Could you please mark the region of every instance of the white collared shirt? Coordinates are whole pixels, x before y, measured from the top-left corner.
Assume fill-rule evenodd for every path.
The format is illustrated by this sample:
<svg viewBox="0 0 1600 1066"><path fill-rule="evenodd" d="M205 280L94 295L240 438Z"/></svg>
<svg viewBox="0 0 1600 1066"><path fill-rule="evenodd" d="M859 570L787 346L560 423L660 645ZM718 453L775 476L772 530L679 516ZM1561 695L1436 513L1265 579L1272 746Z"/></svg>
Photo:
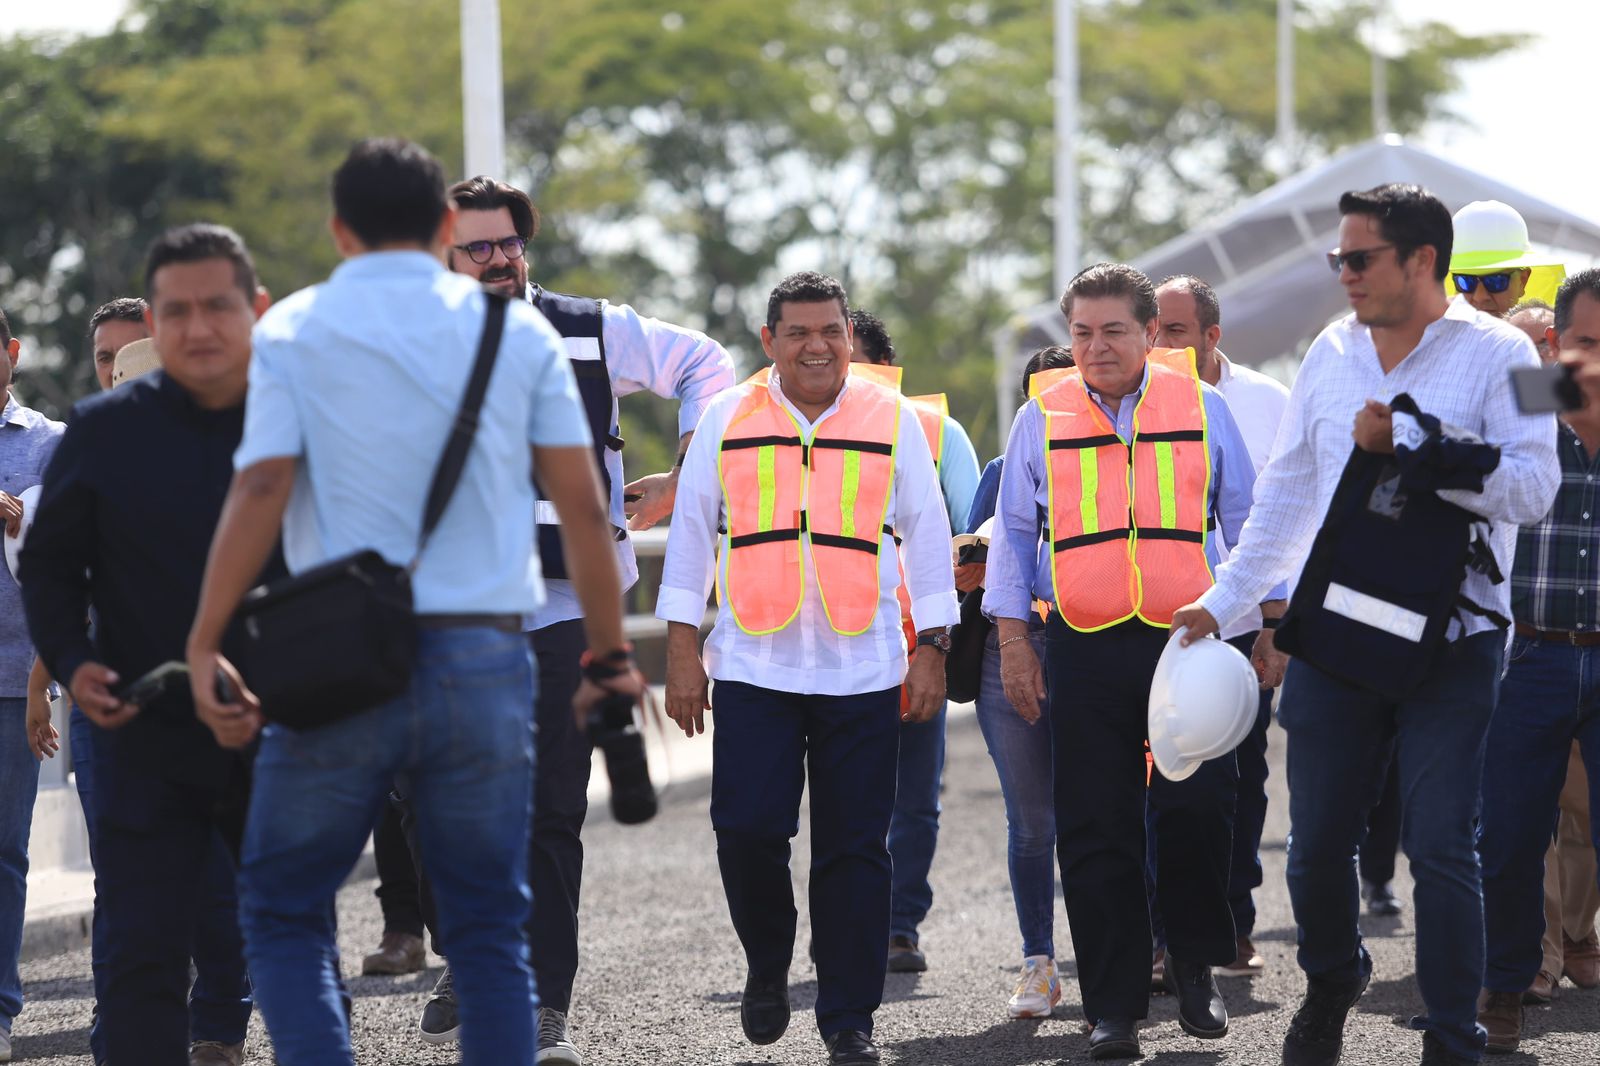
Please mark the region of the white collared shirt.
<svg viewBox="0 0 1600 1066"><path fill-rule="evenodd" d="M902 542L898 559L892 537L881 534L878 610L873 627L857 637L840 635L828 623L816 585L814 564L804 566L803 602L797 617L784 629L760 637L744 633L732 619L726 602L719 602L715 625L704 645L704 659L709 676L792 693L842 695L879 691L901 685L908 667L896 593L902 559L916 630L954 625L959 617L953 582L950 528L935 468L914 408L902 398L888 515ZM717 558L726 516L719 473L721 439L740 402L742 390L731 390L718 397L705 412L681 470L656 613L661 620L699 625L720 566L724 581L726 562ZM795 417L806 438L839 407L838 399L813 423L788 402L775 371L768 382L773 397Z"/></svg>
<svg viewBox="0 0 1600 1066"><path fill-rule="evenodd" d="M1247 366L1233 364L1219 349L1216 353L1220 366L1220 376L1216 387L1226 400L1258 476L1267 464L1276 436L1289 402L1289 390L1280 382ZM1262 616L1259 604L1253 604L1240 618L1220 632L1223 639L1230 639L1260 630ZM1220 561L1227 561L1231 547L1225 535L1219 535L1217 541Z"/></svg>
<svg viewBox="0 0 1600 1066"><path fill-rule="evenodd" d="M1418 345L1391 371L1384 374L1367 327L1350 315L1326 328L1311 345L1291 392L1289 406L1269 462L1256 483L1253 509L1230 559L1216 573L1216 583L1199 601L1224 627L1244 612L1276 582L1290 578L1303 564L1353 448L1352 432L1356 416L1369 398L1386 403L1407 392L1424 412L1474 433L1501 449L1501 461L1480 492L1445 490L1438 496L1492 521L1491 547L1502 572L1511 574L1518 526L1540 520L1549 510L1560 480L1554 416L1525 416L1517 410L1509 375L1512 368L1539 365L1533 345L1522 332L1459 301L1451 301L1442 317L1428 325ZM1478 605L1509 616L1510 580L1495 585L1485 575L1470 570L1461 591ZM1476 614L1464 614L1464 634L1487 631L1493 624Z"/></svg>
<svg viewBox="0 0 1600 1066"><path fill-rule="evenodd" d="M613 397L618 398L642 391L679 400L678 435L694 431L711 399L736 384L732 359L722 346L701 332L638 314L632 307L605 302L602 307L603 344ZM559 622L582 617L582 608L571 579L545 579L545 603L526 620L529 629L537 630ZM625 483L622 452L608 449L603 456L611 487L609 510L613 525L626 528L623 495ZM616 542L617 563L624 592L631 588L638 578L638 565L631 537Z"/></svg>

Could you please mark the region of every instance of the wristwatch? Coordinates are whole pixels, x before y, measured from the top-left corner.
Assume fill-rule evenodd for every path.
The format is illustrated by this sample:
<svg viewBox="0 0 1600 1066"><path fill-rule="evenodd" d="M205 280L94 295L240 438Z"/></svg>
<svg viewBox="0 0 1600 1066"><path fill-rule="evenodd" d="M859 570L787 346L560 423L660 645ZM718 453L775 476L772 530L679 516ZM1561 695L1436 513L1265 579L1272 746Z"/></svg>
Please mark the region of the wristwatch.
<svg viewBox="0 0 1600 1066"><path fill-rule="evenodd" d="M919 648L924 646L932 647L945 654L949 654L952 644L950 630L947 626L932 633L919 634L914 645Z"/></svg>

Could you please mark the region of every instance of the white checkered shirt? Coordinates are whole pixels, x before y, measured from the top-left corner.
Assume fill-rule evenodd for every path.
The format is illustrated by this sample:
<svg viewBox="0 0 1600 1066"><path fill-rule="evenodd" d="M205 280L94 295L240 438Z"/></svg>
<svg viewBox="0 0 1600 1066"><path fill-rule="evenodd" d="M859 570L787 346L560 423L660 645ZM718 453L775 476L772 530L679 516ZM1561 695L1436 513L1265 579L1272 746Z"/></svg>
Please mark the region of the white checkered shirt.
<svg viewBox="0 0 1600 1066"><path fill-rule="evenodd" d="M1444 316L1428 325L1418 346L1391 372L1384 374L1367 328L1349 316L1327 327L1314 341L1299 372L1270 461L1256 482L1253 509L1230 559L1216 572L1216 584L1199 601L1223 626L1245 611L1277 583L1294 575L1303 564L1353 448L1352 432L1357 414L1369 398L1387 403L1400 393L1409 393L1421 410L1501 447L1501 461L1480 492L1447 489L1438 495L1491 521L1491 547L1503 573L1511 574L1518 526L1538 521L1548 512L1560 480L1554 416L1525 416L1517 410L1508 372L1515 367L1539 365L1534 347L1523 333L1457 299L1450 303ZM1497 584L1473 570L1462 585L1464 596L1505 616L1510 614L1510 581ZM1463 635L1491 629L1489 620L1468 614Z"/></svg>

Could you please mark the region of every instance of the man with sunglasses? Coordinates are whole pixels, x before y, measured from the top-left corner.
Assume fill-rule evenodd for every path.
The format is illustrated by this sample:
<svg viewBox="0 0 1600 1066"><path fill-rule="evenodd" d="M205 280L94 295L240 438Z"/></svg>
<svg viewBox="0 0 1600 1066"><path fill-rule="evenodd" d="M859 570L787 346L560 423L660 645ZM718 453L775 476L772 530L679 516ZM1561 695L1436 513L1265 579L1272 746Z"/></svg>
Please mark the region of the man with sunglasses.
<svg viewBox="0 0 1600 1066"><path fill-rule="evenodd" d="M672 511L681 462L699 419L712 397L735 384L732 360L722 346L702 333L638 314L629 306L553 293L530 281L526 247L538 231L540 214L526 193L505 182L480 175L452 186L449 195L458 212L448 264L454 271L476 278L489 290L531 301L562 335L588 419L606 491L624 591L636 581L639 569L626 530L648 529ZM580 661L585 650L581 608L565 569L554 511L542 500L536 502L540 554L545 576L545 603L527 622L538 667L537 760L529 877L534 902L528 926L531 956L541 1000L538 1063L581 1064L582 1056L569 1037L566 1018L578 963L577 919L583 856L581 829L586 815L592 746L574 722L570 707L581 678ZM674 470L624 484L616 398L643 390L678 400L680 438ZM452 978L447 969L425 1009L419 1026L424 1040L434 1044L454 1041L457 1027ZM424 882L424 915L431 915L431 898Z"/></svg>
<svg viewBox="0 0 1600 1066"><path fill-rule="evenodd" d="M1526 297L1533 297L1548 304L1566 273L1558 260L1533 251L1524 219L1514 208L1497 200L1471 202L1453 216L1454 244L1450 262L1450 291L1460 295L1475 309L1503 319Z"/></svg>
<svg viewBox="0 0 1600 1066"><path fill-rule="evenodd" d="M1480 1061L1486 1041L1475 1010L1484 966L1484 904L1474 839L1485 738L1495 703L1506 635L1498 623L1458 610L1418 686L1404 699L1390 700L1297 657L1288 666L1279 715L1288 737L1286 774L1294 835L1287 874L1308 990L1283 1042L1284 1066L1333 1066L1341 1056L1345 1018L1371 981L1372 959L1361 943L1355 854L1391 758L1397 759L1403 800L1402 839L1415 881L1416 973L1425 1011L1411 1025L1424 1031L1422 1063L1452 1066ZM1559 482L1554 419L1521 415L1516 406L1508 371L1538 364L1532 344L1519 330L1446 295L1443 288L1454 239L1450 216L1441 201L1416 185L1389 184L1340 198L1339 248L1328 255L1353 311L1318 335L1300 368L1272 457L1256 483L1251 517L1212 589L1173 616L1191 642L1232 621L1303 564L1351 456L1351 435L1364 452L1392 454L1395 428L1388 402L1406 392L1420 409L1499 448L1499 462L1476 489L1441 489L1437 496L1493 523L1489 546L1501 573L1511 573L1517 528L1546 514ZM1334 598L1332 588L1324 608L1397 636L1404 620L1374 597ZM1510 587L1472 569L1461 585L1459 596L1503 618L1510 613ZM1397 563L1386 555L1373 558L1374 571Z"/></svg>

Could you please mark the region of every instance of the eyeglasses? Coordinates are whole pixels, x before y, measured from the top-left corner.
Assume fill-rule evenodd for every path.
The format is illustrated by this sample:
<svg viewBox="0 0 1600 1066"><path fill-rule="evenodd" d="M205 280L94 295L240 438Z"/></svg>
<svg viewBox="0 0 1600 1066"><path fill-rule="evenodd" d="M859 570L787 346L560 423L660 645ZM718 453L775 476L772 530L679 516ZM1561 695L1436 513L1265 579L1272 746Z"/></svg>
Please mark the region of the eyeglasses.
<svg viewBox="0 0 1600 1066"><path fill-rule="evenodd" d="M1335 251L1326 253L1327 261L1331 270L1338 275L1346 265L1353 272L1359 274L1364 272L1369 266L1374 255L1383 250L1394 248L1394 244L1384 244L1347 252Z"/></svg>
<svg viewBox="0 0 1600 1066"><path fill-rule="evenodd" d="M1513 275L1507 271L1485 275L1453 274L1453 283L1459 294L1472 294L1481 282L1486 292L1490 294L1502 294L1509 288Z"/></svg>
<svg viewBox="0 0 1600 1066"><path fill-rule="evenodd" d="M496 247L500 250L508 261L522 258L525 249L526 241L519 236L509 236L498 240L481 240L453 246L458 250L465 252L472 262L480 265L488 263L492 259Z"/></svg>

